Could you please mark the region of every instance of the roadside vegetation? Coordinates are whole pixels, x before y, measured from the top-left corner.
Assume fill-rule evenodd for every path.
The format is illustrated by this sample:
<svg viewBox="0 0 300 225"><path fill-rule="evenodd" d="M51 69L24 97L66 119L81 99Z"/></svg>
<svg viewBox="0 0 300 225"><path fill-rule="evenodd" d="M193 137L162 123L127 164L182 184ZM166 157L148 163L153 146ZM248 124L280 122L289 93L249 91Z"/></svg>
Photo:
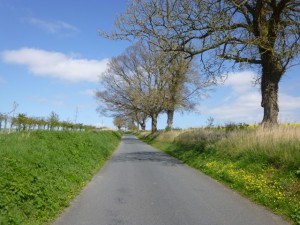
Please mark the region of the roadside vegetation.
<svg viewBox="0 0 300 225"><path fill-rule="evenodd" d="M33 225L50 223L64 209L86 184L111 156L118 144L120 139L120 134L112 131L87 131L83 132L65 131L39 131L4 133L0 134L0 225L14 224L18 225L23 224Z"/></svg>
<svg viewBox="0 0 300 225"><path fill-rule="evenodd" d="M300 225L300 128L296 126L284 126L272 129L262 128L247 128L244 126L234 126L232 123L230 127L194 129L165 132L165 131L153 134L142 133L140 136L143 140L169 154L177 158L188 165L201 171L226 184L233 189L238 191L252 200L265 206L271 209L276 213L290 219L296 225Z"/></svg>

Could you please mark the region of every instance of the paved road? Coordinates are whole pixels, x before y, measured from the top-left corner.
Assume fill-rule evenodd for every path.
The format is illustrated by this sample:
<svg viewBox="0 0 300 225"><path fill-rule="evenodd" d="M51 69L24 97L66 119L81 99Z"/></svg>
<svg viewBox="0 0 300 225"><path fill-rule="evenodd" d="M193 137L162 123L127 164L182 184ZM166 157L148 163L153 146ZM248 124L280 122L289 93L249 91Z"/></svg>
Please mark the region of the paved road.
<svg viewBox="0 0 300 225"><path fill-rule="evenodd" d="M71 205L53 225L284 225L288 223L261 207L257 206L210 178L182 164L173 158L162 153L136 139L135 136L125 135L113 158L94 178Z"/></svg>

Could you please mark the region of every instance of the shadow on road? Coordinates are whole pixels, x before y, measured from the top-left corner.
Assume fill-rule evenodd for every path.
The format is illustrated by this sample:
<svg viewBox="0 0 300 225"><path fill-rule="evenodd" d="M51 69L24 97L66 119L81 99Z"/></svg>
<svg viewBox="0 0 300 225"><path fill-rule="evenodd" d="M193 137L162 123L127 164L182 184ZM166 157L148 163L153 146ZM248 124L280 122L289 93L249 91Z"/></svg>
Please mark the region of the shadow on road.
<svg viewBox="0 0 300 225"><path fill-rule="evenodd" d="M122 139L123 144L138 144L142 142L138 139L132 136L123 136Z"/></svg>
<svg viewBox="0 0 300 225"><path fill-rule="evenodd" d="M158 162L165 166L171 166L182 165L183 163L163 153L159 152L142 151L140 152L124 153L120 153L120 154L113 157L112 162L145 162L143 161L152 162Z"/></svg>

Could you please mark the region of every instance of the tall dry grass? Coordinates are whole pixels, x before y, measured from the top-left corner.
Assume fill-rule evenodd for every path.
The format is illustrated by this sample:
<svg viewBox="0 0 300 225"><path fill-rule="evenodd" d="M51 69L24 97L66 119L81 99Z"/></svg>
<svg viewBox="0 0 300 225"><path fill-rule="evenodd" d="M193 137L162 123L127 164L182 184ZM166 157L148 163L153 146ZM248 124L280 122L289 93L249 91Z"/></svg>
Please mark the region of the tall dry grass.
<svg viewBox="0 0 300 225"><path fill-rule="evenodd" d="M288 127L284 126L271 129L262 128L252 129L238 130L227 132L219 130L207 129L197 129L184 132L182 131L178 136L174 138L174 142L180 145L189 146L193 146L200 143L205 145L199 145L204 148L212 147L216 150L218 154L223 154L232 157L248 157L249 159L266 161L268 163L272 164L276 167L285 167L291 169L300 169L300 127ZM198 149L202 151L206 149Z"/></svg>
<svg viewBox="0 0 300 225"><path fill-rule="evenodd" d="M263 128L258 128L253 131L238 131L232 132L229 136L234 142L244 146L245 147L253 147L253 145L257 146L266 147L274 147L276 148L280 143L285 142L290 142L294 143L295 142L300 141L300 128L296 127L278 127L276 128L271 129Z"/></svg>
<svg viewBox="0 0 300 225"><path fill-rule="evenodd" d="M198 129L194 129L183 132L174 139L175 143L186 146L192 146L199 143L199 142L204 143L211 144L221 140L221 139L226 138L227 134L225 131L218 130L212 129L208 129L200 128Z"/></svg>
<svg viewBox="0 0 300 225"><path fill-rule="evenodd" d="M177 137L183 133L187 132L187 130L170 130L172 131L164 132L160 132L155 139L156 140L162 142L173 142L175 139Z"/></svg>
<svg viewBox="0 0 300 225"><path fill-rule="evenodd" d="M285 167L291 169L300 169L300 128L294 127L277 127L279 128L267 129L259 128L254 130L236 131L229 133L227 138L222 140L218 143L218 147L226 152L231 155L240 157L245 155L245 154L251 157L255 160L265 160L276 167Z"/></svg>

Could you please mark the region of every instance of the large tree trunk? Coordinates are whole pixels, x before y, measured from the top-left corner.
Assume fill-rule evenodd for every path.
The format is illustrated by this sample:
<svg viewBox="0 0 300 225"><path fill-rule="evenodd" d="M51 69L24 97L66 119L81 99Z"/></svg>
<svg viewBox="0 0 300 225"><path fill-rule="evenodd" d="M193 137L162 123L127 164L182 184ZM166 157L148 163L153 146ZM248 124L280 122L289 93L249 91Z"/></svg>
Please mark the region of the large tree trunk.
<svg viewBox="0 0 300 225"><path fill-rule="evenodd" d="M157 114L153 114L151 115L152 123L151 132L154 133L157 131L157 119L158 115Z"/></svg>
<svg viewBox="0 0 300 225"><path fill-rule="evenodd" d="M4 129L7 129L7 125L8 119L6 116L4 123Z"/></svg>
<svg viewBox="0 0 300 225"><path fill-rule="evenodd" d="M167 126L170 130L173 126L173 120L174 114L174 110L167 110Z"/></svg>
<svg viewBox="0 0 300 225"><path fill-rule="evenodd" d="M143 131L145 131L146 127L145 121L141 121L139 124L140 124L142 132Z"/></svg>
<svg viewBox="0 0 300 225"><path fill-rule="evenodd" d="M277 125L278 123L278 114L279 110L278 101L278 85L281 77L283 73L280 69L280 65L279 65L275 63L269 63L269 62L262 65L263 66L262 70L261 89L262 98L261 105L264 109L264 114L263 119L261 125L264 127L272 127Z"/></svg>

